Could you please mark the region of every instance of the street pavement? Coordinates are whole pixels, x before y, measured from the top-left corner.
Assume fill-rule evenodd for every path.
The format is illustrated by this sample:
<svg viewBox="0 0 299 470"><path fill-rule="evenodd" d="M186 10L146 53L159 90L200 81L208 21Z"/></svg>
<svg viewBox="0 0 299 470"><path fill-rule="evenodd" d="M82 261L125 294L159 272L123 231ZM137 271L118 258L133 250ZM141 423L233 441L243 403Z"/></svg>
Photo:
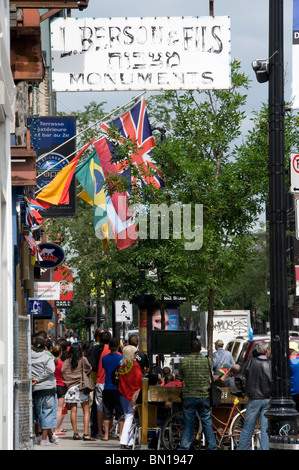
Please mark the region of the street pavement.
<svg viewBox="0 0 299 470"><path fill-rule="evenodd" d="M70 412L64 418L62 426L66 431L65 435L59 437L58 444L51 446L46 446L34 445L34 450L41 451L100 451L96 456L96 464L113 465L128 465L136 469L144 470L145 465L185 465L191 468L193 467L197 469L202 460L199 459L203 454L199 451L173 451L140 449L138 442L134 450L121 450L118 437L115 435L108 441L97 440L93 441L73 440L73 432L70 420ZM77 418L78 431L81 437L83 436L83 414L82 409L78 407ZM69 464L69 454L59 454L59 460L60 464L64 463ZM53 460L53 455L49 458L49 462ZM250 452L246 457L250 457ZM46 462L44 458L42 462Z"/></svg>
<svg viewBox="0 0 299 470"><path fill-rule="evenodd" d="M64 418L62 426L66 431L65 435L59 437L58 443L53 446L45 446L35 445L33 450L50 452L57 451L99 451L94 458L97 460L90 460L88 463L84 462L84 465L96 465L121 466L128 465L136 470L144 470L145 466L162 465L170 466L179 464L186 465L190 468L198 469L199 463L200 452L180 451L171 452L159 450L140 449L138 445L132 450L121 450L118 437L114 436L106 442L99 440L87 442L82 439L78 441L73 440L73 432L70 420L70 412ZM81 460L75 462L73 455L69 460L69 453L59 453L59 466L64 464L74 466L74 464L80 466ZM83 411L78 406L77 419L78 431L81 437L83 436ZM44 464L55 462L55 454L50 456L47 453L47 457L42 459Z"/></svg>
<svg viewBox="0 0 299 470"><path fill-rule="evenodd" d="M120 450L120 446L119 441L117 436L115 435L108 441L103 441L100 439L93 441L85 441L82 439L83 435L83 413L81 407L78 407L77 416L77 420L78 432L81 437L81 440L73 440L73 432L70 420L70 412L65 416L63 421L62 426L66 431L65 435L61 436L58 436L58 443L53 446L46 446L34 445L34 450L50 451L65 450L81 450L89 450L116 451Z"/></svg>

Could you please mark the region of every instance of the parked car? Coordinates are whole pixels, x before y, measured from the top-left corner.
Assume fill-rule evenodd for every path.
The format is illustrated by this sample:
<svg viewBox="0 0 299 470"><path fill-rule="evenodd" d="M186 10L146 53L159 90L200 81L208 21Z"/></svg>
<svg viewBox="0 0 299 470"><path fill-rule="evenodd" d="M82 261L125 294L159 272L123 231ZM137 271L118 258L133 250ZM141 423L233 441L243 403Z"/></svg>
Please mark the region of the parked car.
<svg viewBox="0 0 299 470"><path fill-rule="evenodd" d="M236 363L239 363L239 358L243 355L246 350L248 346L249 342L248 338L241 337L237 337L228 342L225 348L226 350L230 351Z"/></svg>
<svg viewBox="0 0 299 470"><path fill-rule="evenodd" d="M225 348L230 351L236 363L241 365L245 362L250 358L251 358L256 348L258 343L263 341L270 342L271 338L270 334L265 335L255 335L252 340L247 339L238 337L228 343ZM299 336L290 335L289 341L296 341L299 345Z"/></svg>
<svg viewBox="0 0 299 470"><path fill-rule="evenodd" d="M291 330L293 331L289 331L290 336L294 336L295 338L295 336L299 337L299 331L297 331Z"/></svg>

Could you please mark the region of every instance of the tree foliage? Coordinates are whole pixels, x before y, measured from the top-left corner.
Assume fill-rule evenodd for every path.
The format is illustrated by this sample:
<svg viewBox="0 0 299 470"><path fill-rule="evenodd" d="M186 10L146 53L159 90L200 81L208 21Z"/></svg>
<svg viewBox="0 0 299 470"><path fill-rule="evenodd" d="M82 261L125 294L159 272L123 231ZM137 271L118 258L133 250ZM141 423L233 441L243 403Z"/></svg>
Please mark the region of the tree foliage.
<svg viewBox="0 0 299 470"><path fill-rule="evenodd" d="M150 97L147 102L150 121L153 128L162 128L166 131L164 140L155 130L156 144L153 156L165 178L166 186L158 191L151 187L138 187L131 202L142 204L149 224L153 204L164 205L170 209L173 205L190 205L193 215L191 231L196 227L195 208L200 205L203 209L203 242L200 249L186 250L186 237L182 226L180 238L175 236L175 230L170 230L169 239L152 239L149 234L126 250L119 251L111 240L109 250L104 250L100 241L94 237L92 211L82 201L78 200L78 213L75 219L58 219L53 222L52 230L65 232L65 245L70 257L69 263L76 271L79 296L75 297L77 302L87 304L91 296L102 301L104 292L106 305L113 298L124 298L131 299L138 294L153 294L162 305L164 297L174 293L185 295L190 302L209 312L208 329L208 341L211 350L213 309L230 296L231 287L248 268L248 264L256 254L256 238L252 231L267 202L268 184L267 107L265 106L254 116L253 129L242 139L242 124L247 117L245 109L249 80L241 71L241 64L235 60L232 65L232 86L229 90L165 92ZM78 113L79 128L83 128L103 117L103 105L92 102L83 113ZM296 122L290 114L286 119L288 129L286 151L297 144ZM80 139L80 146L99 133L97 128L84 133ZM119 162L127 156L128 148L119 147ZM128 147L134 147L134 142L128 142ZM132 170L138 173L138 169L132 164ZM111 288L112 279L116 288Z"/></svg>

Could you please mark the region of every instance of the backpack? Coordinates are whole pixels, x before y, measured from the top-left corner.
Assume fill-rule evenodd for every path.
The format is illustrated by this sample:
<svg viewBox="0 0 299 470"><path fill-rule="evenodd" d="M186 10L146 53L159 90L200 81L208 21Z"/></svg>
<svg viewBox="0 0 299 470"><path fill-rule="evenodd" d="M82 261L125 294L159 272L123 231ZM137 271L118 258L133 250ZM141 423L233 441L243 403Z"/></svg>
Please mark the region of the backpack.
<svg viewBox="0 0 299 470"><path fill-rule="evenodd" d="M100 343L102 344L92 346L90 349L87 359L91 366L93 372L97 372L98 370L98 366L101 355L104 348L104 344Z"/></svg>

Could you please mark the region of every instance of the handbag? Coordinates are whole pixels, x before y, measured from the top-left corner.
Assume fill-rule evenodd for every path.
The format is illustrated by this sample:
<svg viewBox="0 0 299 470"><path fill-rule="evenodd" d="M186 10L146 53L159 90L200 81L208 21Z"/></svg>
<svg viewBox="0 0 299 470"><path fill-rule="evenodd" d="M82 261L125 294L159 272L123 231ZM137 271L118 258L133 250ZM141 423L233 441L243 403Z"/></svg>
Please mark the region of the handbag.
<svg viewBox="0 0 299 470"><path fill-rule="evenodd" d="M84 391L85 393L89 393L95 389L95 385L91 378L87 374L84 369L83 362L83 360L81 360L81 377L80 381L79 388L80 391Z"/></svg>
<svg viewBox="0 0 299 470"><path fill-rule="evenodd" d="M119 372L118 365L114 370L111 375L112 382L115 387L118 388L119 376Z"/></svg>
<svg viewBox="0 0 299 470"><path fill-rule="evenodd" d="M211 382L210 389L209 387L210 406L212 407L216 407L221 405L221 394L222 394L221 390L214 382L213 378L212 371L210 370ZM208 360L208 365L209 363L209 358L207 358ZM209 368L210 369L210 365Z"/></svg>

